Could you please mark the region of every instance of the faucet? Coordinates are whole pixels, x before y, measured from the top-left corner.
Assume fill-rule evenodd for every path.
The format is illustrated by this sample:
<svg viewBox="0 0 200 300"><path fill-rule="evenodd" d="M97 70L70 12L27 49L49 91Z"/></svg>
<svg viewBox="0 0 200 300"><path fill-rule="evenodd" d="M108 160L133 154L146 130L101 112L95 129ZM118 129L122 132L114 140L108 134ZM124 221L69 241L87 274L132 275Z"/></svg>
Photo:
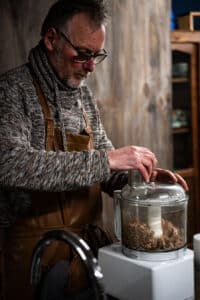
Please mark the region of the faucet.
<svg viewBox="0 0 200 300"><path fill-rule="evenodd" d="M76 234L68 231L62 230L53 230L46 232L38 242L35 247L32 258L31 269L31 283L33 287L37 289L41 280L41 259L45 248L49 245L55 240L64 242L70 245L80 257L87 271L90 282L94 293L95 299L100 300L106 300L107 298L102 283L103 275L100 267L97 260L94 256L90 248L86 242ZM64 268L64 273L66 270Z"/></svg>

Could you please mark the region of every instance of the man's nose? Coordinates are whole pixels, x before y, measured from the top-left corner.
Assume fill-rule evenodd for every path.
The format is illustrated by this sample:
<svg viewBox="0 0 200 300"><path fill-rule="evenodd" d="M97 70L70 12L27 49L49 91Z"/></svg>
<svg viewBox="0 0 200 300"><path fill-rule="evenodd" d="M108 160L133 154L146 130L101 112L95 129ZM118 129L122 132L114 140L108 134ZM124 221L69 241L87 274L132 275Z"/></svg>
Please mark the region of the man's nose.
<svg viewBox="0 0 200 300"><path fill-rule="evenodd" d="M84 63L83 62L83 67L85 71L89 72L93 72L94 70L94 68L95 64L93 59L91 58L90 60Z"/></svg>

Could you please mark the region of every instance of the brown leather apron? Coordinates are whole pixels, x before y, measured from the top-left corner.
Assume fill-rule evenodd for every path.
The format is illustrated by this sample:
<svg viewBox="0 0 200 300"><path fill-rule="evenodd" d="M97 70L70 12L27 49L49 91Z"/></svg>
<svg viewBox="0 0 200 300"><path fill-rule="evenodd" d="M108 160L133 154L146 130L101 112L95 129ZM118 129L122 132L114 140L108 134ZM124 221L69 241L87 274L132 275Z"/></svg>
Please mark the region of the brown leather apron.
<svg viewBox="0 0 200 300"><path fill-rule="evenodd" d="M102 213L102 203L99 183L91 186L83 188L79 191L61 192L32 192L32 205L25 217L21 218L10 228L6 232L6 237L4 251L4 278L5 300L12 300L16 298L33 300L33 292L30 283L30 267L33 249L40 237L46 232L53 229L61 229L73 231L86 240L96 255L98 248L112 242L112 238L102 229L101 219ZM69 290L78 290L87 286L87 276L84 268L80 260L70 247L60 242L53 242L45 251L42 262L44 271L60 260L66 260L70 261L70 275ZM63 145L61 133L54 125L54 121L51 115L47 100L41 90L39 84L35 82L36 89L39 100L43 110L46 126L46 151L54 150L53 151L63 150ZM92 137L92 132L85 112L82 112L86 122L86 128L84 134L80 135L78 134L66 133L67 147L67 151L75 151L88 150L93 148Z"/></svg>

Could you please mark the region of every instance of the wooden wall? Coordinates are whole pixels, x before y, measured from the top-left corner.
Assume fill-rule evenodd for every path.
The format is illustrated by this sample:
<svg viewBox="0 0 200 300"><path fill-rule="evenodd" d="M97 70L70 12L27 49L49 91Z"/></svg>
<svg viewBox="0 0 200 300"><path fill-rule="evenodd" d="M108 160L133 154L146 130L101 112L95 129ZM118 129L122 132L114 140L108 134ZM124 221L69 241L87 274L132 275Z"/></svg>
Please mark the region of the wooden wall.
<svg viewBox="0 0 200 300"><path fill-rule="evenodd" d="M55 0L9 0L8 1L0 0L0 45L1 43L0 52L0 73L13 67L17 66L26 61L29 50L31 48L37 43L40 37L40 27L44 16L47 12L49 7Z"/></svg>
<svg viewBox="0 0 200 300"><path fill-rule="evenodd" d="M134 144L147 146L155 152L158 158L160 166L170 168L172 164L170 127L171 91L170 73L171 71L169 17L170 1L156 0L145 1L113 0L113 17L110 24L107 45L110 55L105 64L98 66L99 70L91 79L101 106L103 119L106 128L114 143L117 147L129 144Z"/></svg>
<svg viewBox="0 0 200 300"><path fill-rule="evenodd" d="M110 53L106 61L96 67L96 71L89 80L90 85L97 97L104 125L113 143L116 147L132 144L146 146L156 153L160 167L172 168L172 156L170 126L171 93L170 72L171 66L170 43L170 0L111 0L112 19L109 21L106 47ZM0 73L10 68L18 65L26 61L28 51L39 39L40 27L43 17L54 0L12 0L6 1L0 0Z"/></svg>

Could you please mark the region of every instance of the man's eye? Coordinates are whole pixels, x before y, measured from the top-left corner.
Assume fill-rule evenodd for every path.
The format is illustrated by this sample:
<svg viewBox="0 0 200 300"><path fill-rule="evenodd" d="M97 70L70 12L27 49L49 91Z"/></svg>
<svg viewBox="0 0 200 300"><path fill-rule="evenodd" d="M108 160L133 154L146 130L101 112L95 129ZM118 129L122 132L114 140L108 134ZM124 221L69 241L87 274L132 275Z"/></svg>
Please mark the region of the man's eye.
<svg viewBox="0 0 200 300"><path fill-rule="evenodd" d="M80 57L87 58L91 56L87 53L84 52L80 53L82 52L78 52L78 56Z"/></svg>
<svg viewBox="0 0 200 300"><path fill-rule="evenodd" d="M82 55L90 55L91 53L91 52L83 50L79 50L78 53L80 53Z"/></svg>

